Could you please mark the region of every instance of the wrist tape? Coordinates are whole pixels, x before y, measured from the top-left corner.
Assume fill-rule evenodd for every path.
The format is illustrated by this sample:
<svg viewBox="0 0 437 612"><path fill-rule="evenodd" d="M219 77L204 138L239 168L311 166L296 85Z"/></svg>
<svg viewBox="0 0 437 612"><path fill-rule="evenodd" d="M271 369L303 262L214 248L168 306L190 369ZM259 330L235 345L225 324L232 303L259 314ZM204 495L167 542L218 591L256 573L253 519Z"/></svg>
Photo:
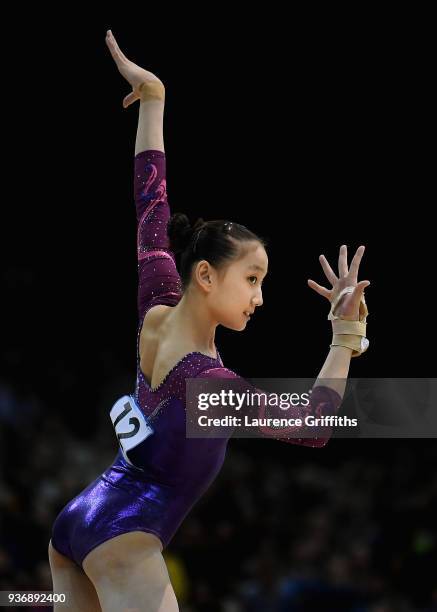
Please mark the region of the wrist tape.
<svg viewBox="0 0 437 612"><path fill-rule="evenodd" d="M150 80L142 83L139 87L140 98L141 102L152 100L165 100L165 88L161 81L157 80Z"/></svg>
<svg viewBox="0 0 437 612"><path fill-rule="evenodd" d="M335 315L334 312L337 305L343 296L354 291L354 287L350 286L343 289L331 304L331 308L327 319L332 320L333 334L331 346L343 346L352 349L352 357L359 356L369 348L369 341L366 337L366 321L368 314L368 310L363 293L361 297L359 312L359 320L351 320L345 317Z"/></svg>

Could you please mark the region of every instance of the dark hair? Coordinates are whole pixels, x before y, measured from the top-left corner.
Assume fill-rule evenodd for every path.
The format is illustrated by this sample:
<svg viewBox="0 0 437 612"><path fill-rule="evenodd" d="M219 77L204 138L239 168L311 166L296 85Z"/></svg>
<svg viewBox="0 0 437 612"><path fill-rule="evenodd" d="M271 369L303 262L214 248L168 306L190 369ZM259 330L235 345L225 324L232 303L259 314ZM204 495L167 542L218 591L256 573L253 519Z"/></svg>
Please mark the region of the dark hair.
<svg viewBox="0 0 437 612"><path fill-rule="evenodd" d="M178 266L184 292L190 281L193 264L198 261L205 259L215 268L220 271L225 265L244 256L248 250L243 244L252 241L257 241L265 248L267 244L266 240L256 235L243 225L225 220L219 220L205 221L200 217L192 227L187 215L180 213L175 213L170 217L167 227L167 232L169 239L169 247L175 255L181 255Z"/></svg>

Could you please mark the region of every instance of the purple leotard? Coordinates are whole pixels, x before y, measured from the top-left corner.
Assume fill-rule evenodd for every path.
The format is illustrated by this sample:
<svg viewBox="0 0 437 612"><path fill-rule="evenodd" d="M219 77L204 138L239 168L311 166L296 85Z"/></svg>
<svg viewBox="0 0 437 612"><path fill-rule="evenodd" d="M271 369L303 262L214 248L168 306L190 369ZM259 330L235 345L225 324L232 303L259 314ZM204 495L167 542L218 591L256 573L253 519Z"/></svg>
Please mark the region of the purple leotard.
<svg viewBox="0 0 437 612"><path fill-rule="evenodd" d="M138 292L137 377L134 395L137 405L153 426L153 433L129 453L132 464L127 461L120 448L113 463L94 481L65 506L56 518L52 530L52 543L55 548L81 566L84 558L91 550L108 539L132 531L142 531L156 534L165 548L184 518L195 503L212 483L223 463L228 439L211 438L203 439L186 438L185 425L185 379L197 377L238 378L236 373L224 367L218 351L216 359L199 352L188 353L171 369L158 387L152 389L140 370L139 339L144 317L150 308L159 304L175 306L181 298L181 284L172 253L169 249L166 228L170 213L167 200L165 172L165 153L155 150L147 150L136 155L134 185L138 230L137 236L139 287ZM312 446L324 446L326 439L294 438L283 441ZM341 398L333 391L330 397L337 408Z"/></svg>

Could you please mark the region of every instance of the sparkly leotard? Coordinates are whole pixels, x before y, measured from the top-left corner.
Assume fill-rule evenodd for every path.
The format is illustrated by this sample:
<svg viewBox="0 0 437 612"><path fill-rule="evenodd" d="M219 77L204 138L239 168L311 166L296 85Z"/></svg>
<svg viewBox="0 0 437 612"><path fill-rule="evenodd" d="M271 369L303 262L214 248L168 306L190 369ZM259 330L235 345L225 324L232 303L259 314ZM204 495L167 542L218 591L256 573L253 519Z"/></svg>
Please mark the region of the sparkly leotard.
<svg viewBox="0 0 437 612"><path fill-rule="evenodd" d="M82 566L82 561L91 550L108 539L132 531L143 531L155 534L166 547L186 515L215 478L223 464L228 438L195 439L186 437L185 422L185 379L198 377L239 378L236 373L224 367L218 351L216 359L199 352L192 352L184 356L167 374L159 386L153 389L140 370L139 341L144 316L152 307L161 304L175 306L181 298L181 281L175 265L174 254L169 250L166 228L170 213L167 200L165 170L165 153L155 150L140 152L135 158L134 189L138 227L137 238L139 286L138 293L137 378L134 396L137 406L153 425L153 433L129 453L129 463L120 448L113 463L94 481L65 506L56 518L52 530L52 544L60 552ZM284 441L312 446L324 446L326 439L294 439ZM340 398L333 391L332 400L338 405Z"/></svg>

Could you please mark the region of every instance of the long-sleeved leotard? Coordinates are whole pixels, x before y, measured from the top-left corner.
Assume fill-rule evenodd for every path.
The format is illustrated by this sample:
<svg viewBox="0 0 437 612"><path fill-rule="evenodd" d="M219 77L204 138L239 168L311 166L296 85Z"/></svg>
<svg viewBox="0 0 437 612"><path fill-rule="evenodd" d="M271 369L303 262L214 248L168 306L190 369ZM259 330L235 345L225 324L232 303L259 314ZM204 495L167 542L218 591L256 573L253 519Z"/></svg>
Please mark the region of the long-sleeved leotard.
<svg viewBox="0 0 437 612"><path fill-rule="evenodd" d="M99 477L64 507L56 519L52 531L52 544L58 551L72 559L80 566L88 553L102 542L121 534L133 531L143 531L155 534L166 547L186 515L217 475L223 463L228 439L213 438L197 439L186 437L186 413L185 382L187 378L239 378L236 373L224 367L219 352L217 360L197 351L188 353L171 369L158 387L152 388L140 370L139 339L144 317L153 306L161 304L175 306L181 298L181 281L175 265L174 256L168 248L167 223L170 215L166 190L165 153L155 150L147 150L135 156L134 190L138 225L137 236L138 268L138 311L139 319L136 342L137 376L135 391L132 396L133 406L146 418L145 433L141 436L141 430L130 439L133 443L127 454L119 436L120 447L114 461ZM326 443L326 439L314 440L294 437L285 441L320 447ZM117 433L118 419L129 418L128 407L112 421ZM337 406L341 399L333 391L329 397ZM317 405L313 399L313 409L317 412Z"/></svg>

